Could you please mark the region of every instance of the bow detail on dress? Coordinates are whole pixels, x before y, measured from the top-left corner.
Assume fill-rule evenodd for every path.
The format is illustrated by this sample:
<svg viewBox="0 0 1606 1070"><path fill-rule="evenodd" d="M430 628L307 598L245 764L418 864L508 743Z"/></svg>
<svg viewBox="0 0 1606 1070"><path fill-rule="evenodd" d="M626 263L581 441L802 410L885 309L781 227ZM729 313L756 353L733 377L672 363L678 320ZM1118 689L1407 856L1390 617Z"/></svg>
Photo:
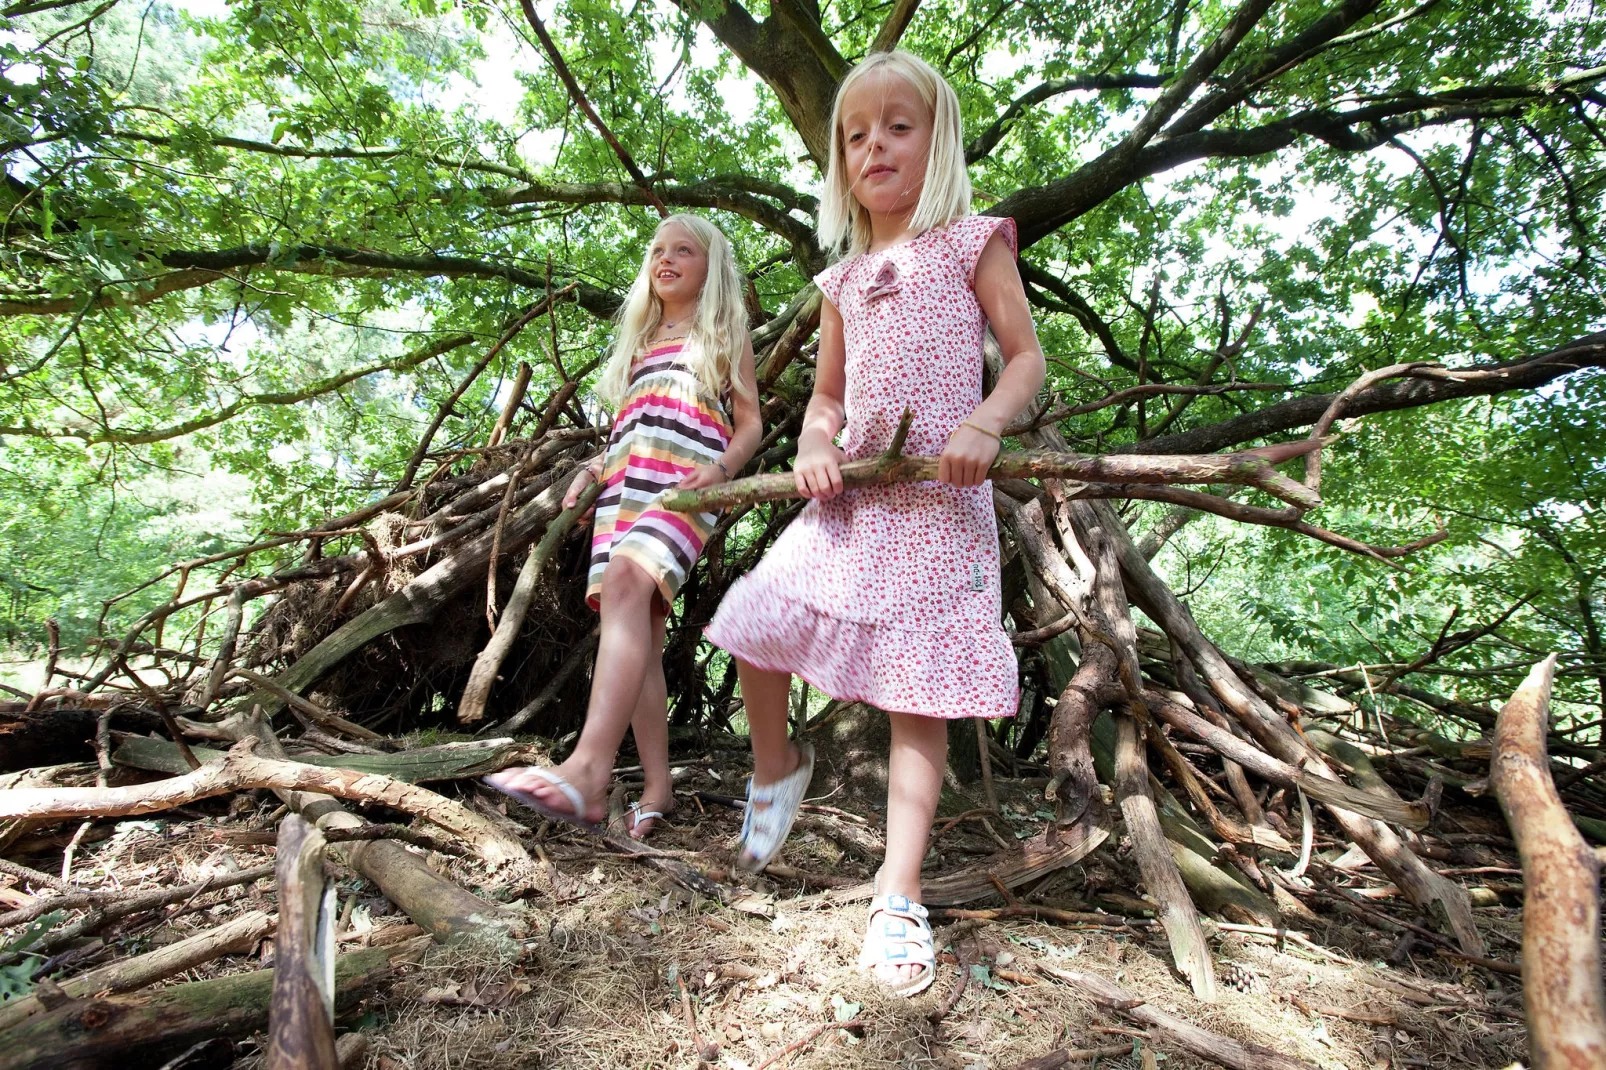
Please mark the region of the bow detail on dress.
<svg viewBox="0 0 1606 1070"><path fill-rule="evenodd" d="M874 276L864 288L863 297L866 304L897 293L901 286L901 276L894 262L890 259L883 259Z"/></svg>

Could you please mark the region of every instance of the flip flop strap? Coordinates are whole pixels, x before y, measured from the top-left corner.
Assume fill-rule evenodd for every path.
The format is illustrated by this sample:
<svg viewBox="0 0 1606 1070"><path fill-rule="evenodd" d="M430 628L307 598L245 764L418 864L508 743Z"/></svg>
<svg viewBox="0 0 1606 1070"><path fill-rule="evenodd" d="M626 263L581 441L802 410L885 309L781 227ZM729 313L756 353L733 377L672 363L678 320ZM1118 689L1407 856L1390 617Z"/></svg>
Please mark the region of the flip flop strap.
<svg viewBox="0 0 1606 1070"><path fill-rule="evenodd" d="M577 789L572 786L564 777L554 771L537 766L532 768L532 773L560 792L570 804L572 811L576 817L584 820L585 801Z"/></svg>

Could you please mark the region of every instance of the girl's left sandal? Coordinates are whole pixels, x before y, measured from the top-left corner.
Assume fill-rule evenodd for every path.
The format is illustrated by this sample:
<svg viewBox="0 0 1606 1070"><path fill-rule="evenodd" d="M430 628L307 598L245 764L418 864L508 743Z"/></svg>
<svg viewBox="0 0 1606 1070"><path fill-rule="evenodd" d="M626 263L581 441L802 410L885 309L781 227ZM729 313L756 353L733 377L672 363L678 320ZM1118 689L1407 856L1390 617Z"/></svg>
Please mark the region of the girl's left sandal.
<svg viewBox="0 0 1606 1070"><path fill-rule="evenodd" d="M875 895L870 904L865 940L859 958L859 968L873 974L899 996L909 997L919 994L932 984L936 970L933 935L929 925L927 909L903 895ZM918 970L914 977L900 983L890 981L874 969L879 966L893 967L910 966Z"/></svg>

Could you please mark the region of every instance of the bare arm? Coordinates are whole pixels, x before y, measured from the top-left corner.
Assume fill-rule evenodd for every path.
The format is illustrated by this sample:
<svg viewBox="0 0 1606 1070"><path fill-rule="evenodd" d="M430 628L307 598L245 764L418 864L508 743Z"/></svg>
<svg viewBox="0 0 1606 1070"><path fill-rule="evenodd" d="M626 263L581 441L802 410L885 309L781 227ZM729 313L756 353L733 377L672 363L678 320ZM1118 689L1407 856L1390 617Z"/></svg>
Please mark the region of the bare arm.
<svg viewBox="0 0 1606 1070"><path fill-rule="evenodd" d="M980 485L1001 448L1000 432L1032 401L1045 379L1045 363L1014 257L1006 241L996 234L986 244L975 271L974 291L1003 352L1005 367L993 392L971 413L966 422L977 427L961 426L950 439L939 462L939 478L958 486Z"/></svg>
<svg viewBox="0 0 1606 1070"><path fill-rule="evenodd" d="M828 498L840 493L843 488L840 473L842 454L833 441L845 423L845 347L841 314L828 298L822 302L814 390L806 410L798 441L798 452L794 473L799 493L806 498Z"/></svg>

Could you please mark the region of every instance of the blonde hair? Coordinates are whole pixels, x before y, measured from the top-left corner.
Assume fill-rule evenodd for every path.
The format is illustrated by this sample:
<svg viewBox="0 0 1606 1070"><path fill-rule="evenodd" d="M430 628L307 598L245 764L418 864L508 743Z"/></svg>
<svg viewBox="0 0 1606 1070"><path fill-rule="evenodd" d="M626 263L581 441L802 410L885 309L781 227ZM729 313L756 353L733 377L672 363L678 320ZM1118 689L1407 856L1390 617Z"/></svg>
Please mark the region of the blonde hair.
<svg viewBox="0 0 1606 1070"><path fill-rule="evenodd" d="M679 212L660 221L653 240L671 223L683 227L708 257L707 274L679 361L691 369L710 398L720 399L728 388L742 389L735 372L748 335L747 316L743 300L743 276L737 264L731 244L720 229L701 217ZM663 305L651 286L652 243L648 245L639 270L616 317L615 337L608 360L595 390L611 408L618 408L629 385L632 364L662 320Z"/></svg>
<svg viewBox="0 0 1606 1070"><path fill-rule="evenodd" d="M933 114L933 128L923 188L910 223L918 233L945 224L970 213L972 189L965 158L959 104L955 91L932 66L908 51L896 50L871 54L847 74L837 90L830 118L830 148L825 190L820 209L819 232L826 251L851 256L866 252L871 240L869 213L852 194L853 175L848 175L841 135L841 108L847 92L862 79L880 71L901 78L915 90Z"/></svg>

